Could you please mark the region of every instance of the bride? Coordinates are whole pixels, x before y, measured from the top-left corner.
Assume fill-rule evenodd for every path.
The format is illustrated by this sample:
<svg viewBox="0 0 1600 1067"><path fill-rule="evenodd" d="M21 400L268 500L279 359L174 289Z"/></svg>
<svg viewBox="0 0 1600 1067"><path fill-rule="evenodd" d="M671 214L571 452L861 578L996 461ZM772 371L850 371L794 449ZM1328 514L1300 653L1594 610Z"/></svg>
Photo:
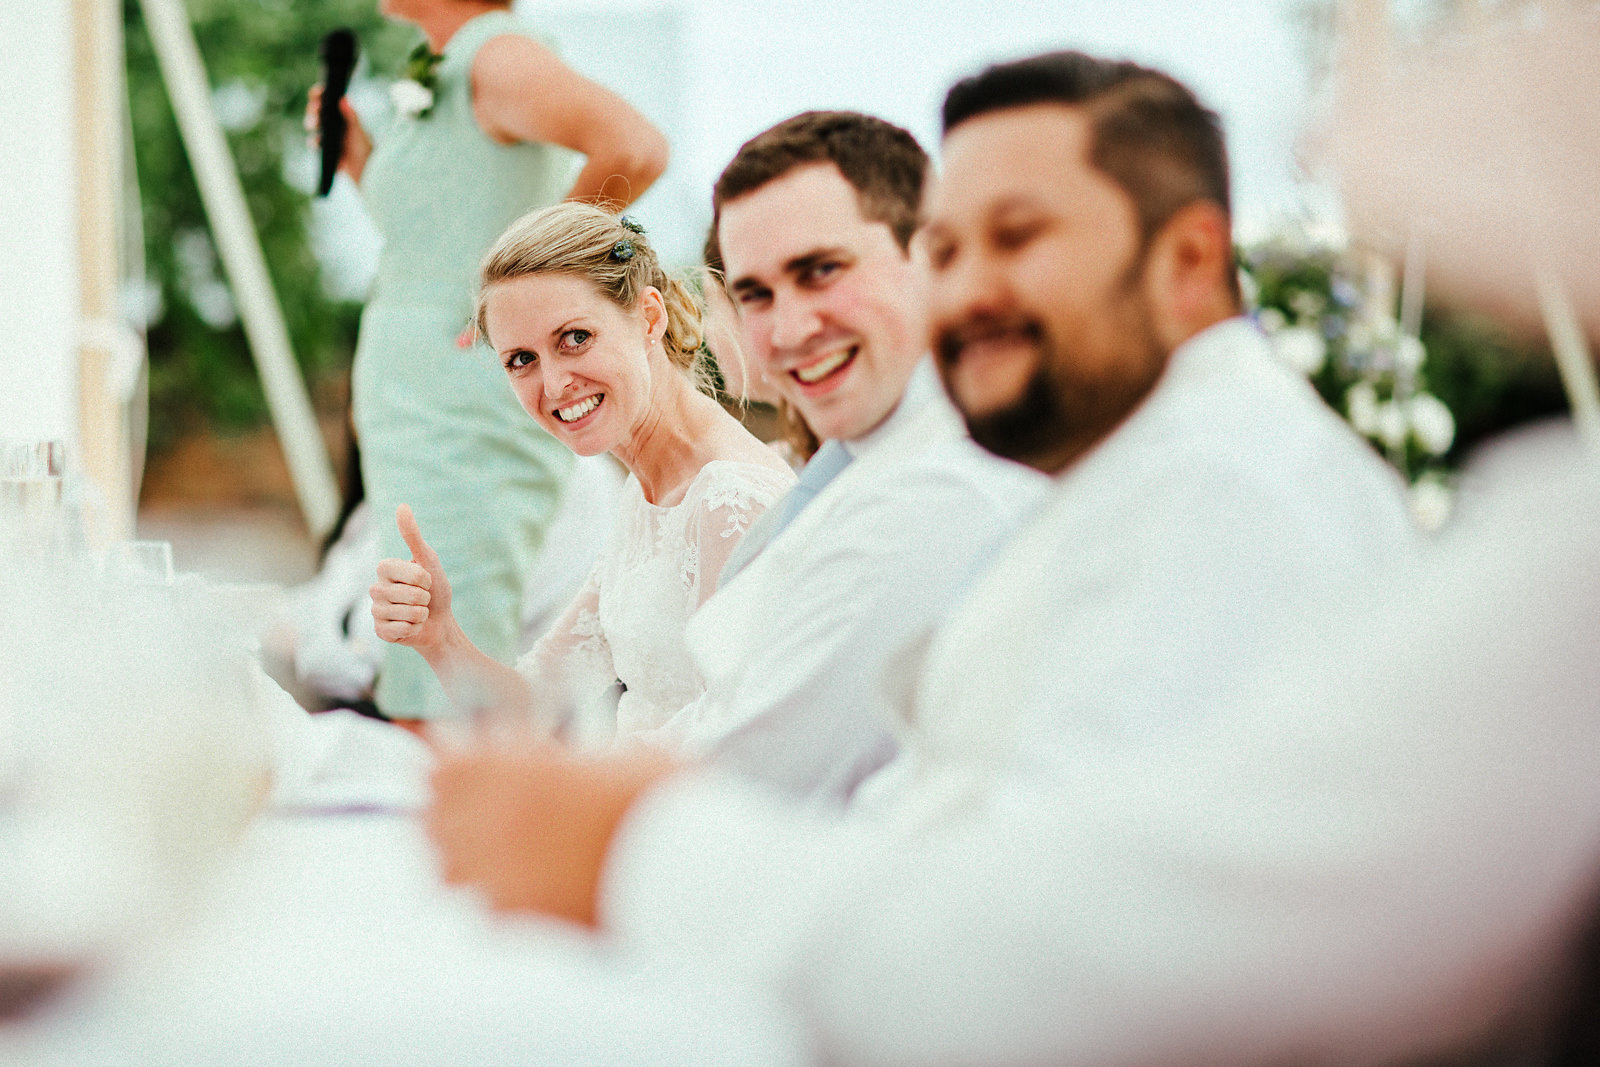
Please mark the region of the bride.
<svg viewBox="0 0 1600 1067"><path fill-rule="evenodd" d="M785 463L704 392L701 304L680 280L666 274L636 221L571 201L523 217L501 236L482 262L477 313L478 330L497 353L521 406L547 431L580 456L609 452L629 470L617 525L574 602L513 670L478 650L452 614L450 583L407 506L397 509L397 522L414 558L382 560L371 592L377 633L382 639L416 649L437 675L458 712L535 712L545 724L591 746L632 738L672 748L684 740L673 716L705 688L682 643L687 617L714 592L722 566L752 521L784 494L795 479ZM621 699L609 700L620 681Z"/></svg>

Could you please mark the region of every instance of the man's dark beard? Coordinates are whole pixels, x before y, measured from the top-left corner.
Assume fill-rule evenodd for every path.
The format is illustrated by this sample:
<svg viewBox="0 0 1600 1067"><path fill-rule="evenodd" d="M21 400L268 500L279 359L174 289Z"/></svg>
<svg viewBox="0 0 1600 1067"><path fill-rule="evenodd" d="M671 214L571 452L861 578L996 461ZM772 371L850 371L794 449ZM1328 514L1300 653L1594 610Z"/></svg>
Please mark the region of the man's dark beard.
<svg viewBox="0 0 1600 1067"><path fill-rule="evenodd" d="M1035 322L1029 326L1039 352L1034 371L1020 397L1008 407L980 415L963 412L971 437L986 450L1051 474L1065 469L1113 431L1149 394L1165 368L1166 359L1151 336L1147 319L1131 315L1128 330L1130 347L1125 375L1109 379L1084 379L1069 372L1071 361L1061 356L1048 332ZM947 366L949 338L939 341L941 363Z"/></svg>
<svg viewBox="0 0 1600 1067"><path fill-rule="evenodd" d="M1059 446L1060 430L1067 420L1055 390L1039 366L1030 378L1022 395L1012 405L984 415L964 414L969 432L975 442L990 452L1043 469L1050 469L1040 465L1044 459L1053 455Z"/></svg>

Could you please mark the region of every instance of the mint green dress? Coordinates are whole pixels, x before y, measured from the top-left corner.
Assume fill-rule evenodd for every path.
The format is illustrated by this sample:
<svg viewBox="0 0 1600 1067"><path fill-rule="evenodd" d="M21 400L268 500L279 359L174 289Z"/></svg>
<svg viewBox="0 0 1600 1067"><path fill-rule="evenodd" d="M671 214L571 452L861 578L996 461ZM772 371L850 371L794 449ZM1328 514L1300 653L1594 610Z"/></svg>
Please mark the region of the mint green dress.
<svg viewBox="0 0 1600 1067"><path fill-rule="evenodd" d="M479 46L503 33L539 37L508 12L493 12L470 20L448 43L436 72L434 107L423 117L400 116L378 138L361 180L362 195L384 242L372 293L362 315L352 374L352 403L366 492L381 530L383 557L411 558L392 519L398 503L411 504L424 536L438 552L452 584L454 612L466 633L483 652L510 665L519 653L524 584L575 458L520 408L494 355L484 347L460 348L457 340L471 316L477 267L491 243L517 216L560 200L576 173L577 153L548 144L498 145L482 131L472 113L469 71ZM388 645L374 696L381 711L393 718L434 718L452 713L443 691L419 653L402 646Z"/></svg>

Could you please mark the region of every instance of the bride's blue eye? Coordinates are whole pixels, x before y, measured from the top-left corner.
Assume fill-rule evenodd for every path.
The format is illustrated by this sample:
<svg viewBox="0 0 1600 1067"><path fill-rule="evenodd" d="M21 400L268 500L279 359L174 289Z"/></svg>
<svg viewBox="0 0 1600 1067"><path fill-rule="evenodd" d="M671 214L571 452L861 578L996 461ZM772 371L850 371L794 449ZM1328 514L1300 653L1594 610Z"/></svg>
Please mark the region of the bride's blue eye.
<svg viewBox="0 0 1600 1067"><path fill-rule="evenodd" d="M582 329L574 329L564 332L563 337L563 347L572 348L580 347L592 337L592 332Z"/></svg>
<svg viewBox="0 0 1600 1067"><path fill-rule="evenodd" d="M520 369L537 362L537 354L527 350L517 350L508 354L504 361L505 369L509 371Z"/></svg>

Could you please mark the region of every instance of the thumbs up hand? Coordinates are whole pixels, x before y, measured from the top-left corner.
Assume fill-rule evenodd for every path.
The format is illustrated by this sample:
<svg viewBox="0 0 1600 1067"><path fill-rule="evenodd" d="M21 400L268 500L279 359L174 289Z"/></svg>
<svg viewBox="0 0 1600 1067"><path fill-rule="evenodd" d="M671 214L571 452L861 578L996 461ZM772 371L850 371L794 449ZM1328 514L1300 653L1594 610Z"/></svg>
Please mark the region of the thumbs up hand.
<svg viewBox="0 0 1600 1067"><path fill-rule="evenodd" d="M450 608L450 586L438 556L423 538L411 508L403 503L396 511L397 526L412 554L412 560L386 559L377 564L377 580L370 589L376 633L382 639L426 652L443 646L455 624Z"/></svg>

